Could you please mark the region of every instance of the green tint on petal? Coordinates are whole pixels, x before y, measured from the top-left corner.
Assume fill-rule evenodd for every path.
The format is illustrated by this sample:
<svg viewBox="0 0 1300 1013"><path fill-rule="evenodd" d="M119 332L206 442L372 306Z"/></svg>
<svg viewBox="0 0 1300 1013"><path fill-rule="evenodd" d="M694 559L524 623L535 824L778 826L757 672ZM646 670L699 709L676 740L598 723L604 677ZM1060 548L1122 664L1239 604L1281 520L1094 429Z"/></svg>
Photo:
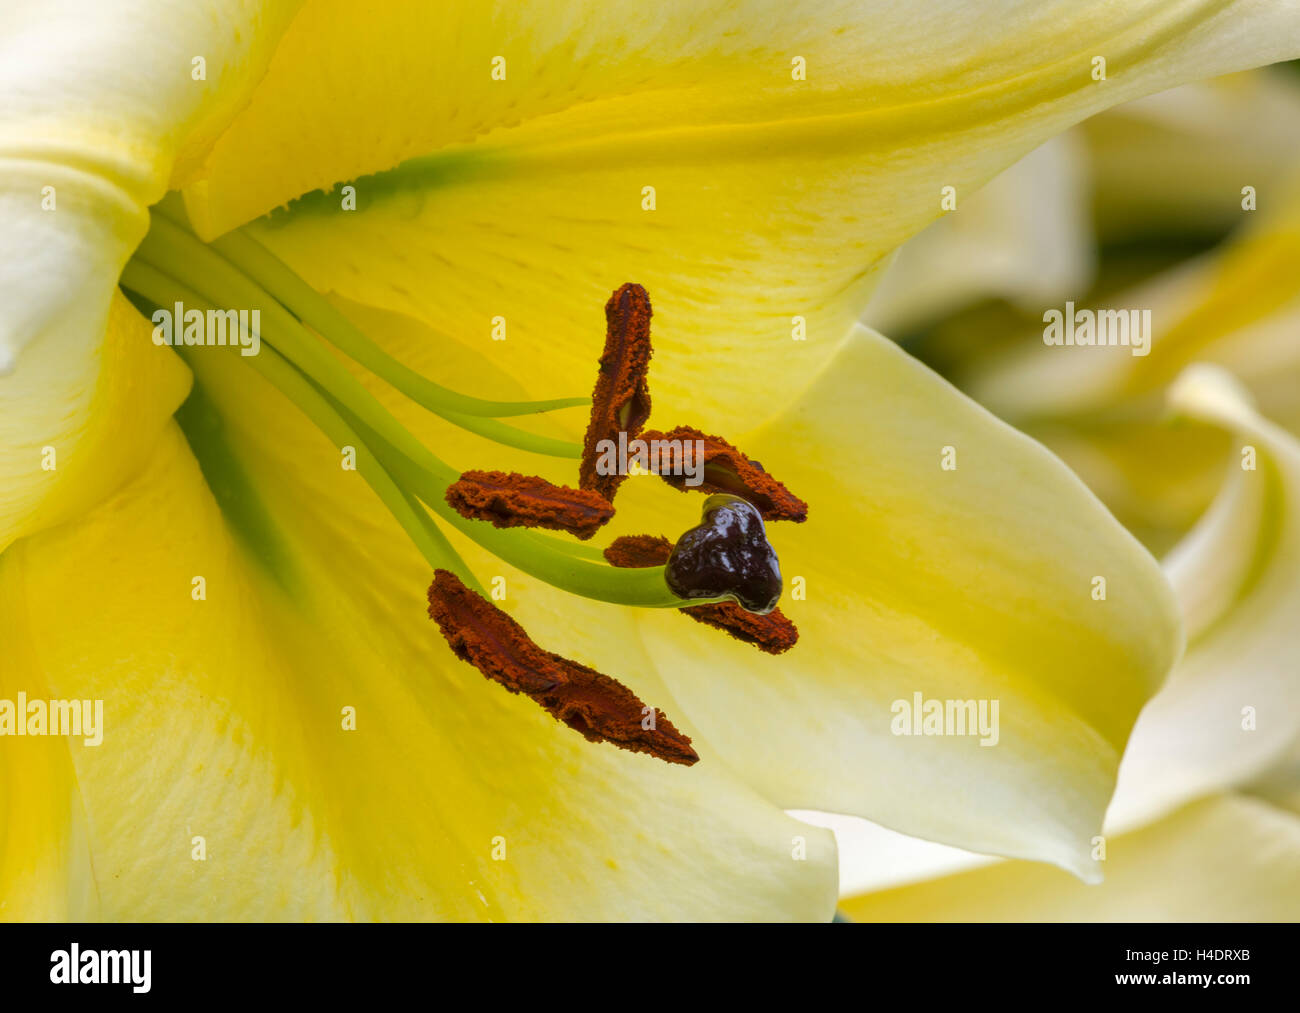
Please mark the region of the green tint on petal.
<svg viewBox="0 0 1300 1013"><path fill-rule="evenodd" d="M275 40L296 9L294 0L260 3L243 0L190 0L175 5L139 0L7 0L0 15L0 349L0 550L22 535L77 515L103 499L140 468L153 450L165 420L184 397L188 373L169 351L149 345L145 326L115 291L117 277L148 226L147 207L164 194L177 166L196 157L226 126L268 63Z"/></svg>
<svg viewBox="0 0 1300 1013"><path fill-rule="evenodd" d="M899 171L919 139L948 155L942 163L957 187L969 182L958 165L983 149L1023 142L1022 153L1066 122L1178 82L1282 60L1300 53L1300 38L1289 3L1137 0L1120 6L1095 0L1011 0L993 16L956 0L933 0L904 7L882 0L671 0L651 8L557 0L521 5L452 0L435 8L393 0L372 3L359 19L344 0L309 0L288 30L253 100L213 149L190 194L204 233L218 235L304 193L460 145L509 136L572 145L588 138L660 137L658 162L682 160L702 140L734 155L753 154L756 140L767 156L783 154L767 140L803 144L808 155L851 144L881 160L888 147ZM1105 79L1098 80L1093 60L1106 59Z"/></svg>

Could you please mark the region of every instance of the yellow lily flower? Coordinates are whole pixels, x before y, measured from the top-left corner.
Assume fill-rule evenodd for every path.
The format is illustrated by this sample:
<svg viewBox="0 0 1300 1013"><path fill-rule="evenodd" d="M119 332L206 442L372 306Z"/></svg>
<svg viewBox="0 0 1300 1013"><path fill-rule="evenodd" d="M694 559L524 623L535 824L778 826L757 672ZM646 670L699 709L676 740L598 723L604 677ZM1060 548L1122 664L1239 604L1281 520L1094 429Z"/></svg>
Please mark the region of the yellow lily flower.
<svg viewBox="0 0 1300 1013"><path fill-rule="evenodd" d="M855 896L844 905L854 918L890 920L1292 920L1300 906L1295 857L1300 853L1300 808L1295 803L1300 780L1300 710L1294 676L1300 650L1294 627L1300 580L1300 441L1258 415L1240 384L1215 366L1189 369L1170 393L1175 409L1235 433L1242 449L1214 506L1166 562L1189 626L1189 649L1168 682L1143 711L1125 753L1116 795L1107 814L1105 883L1087 887L1052 869L1021 862L1002 862ZM961 864L960 856L938 855L945 871ZM919 862L934 862L931 854L914 856Z"/></svg>
<svg viewBox="0 0 1300 1013"><path fill-rule="evenodd" d="M1175 603L1155 563L1051 454L1007 428L872 331L850 329L889 250L940 212L947 186L961 196L1054 133L1103 107L1183 81L1295 56L1300 32L1287 3L1012 3L997 21L947 2L918 10L863 3L658 6L424 4L236 3L16 5L0 24L0 308L0 404L6 432L0 467L0 687L6 697L104 701L103 743L7 738L0 776L0 913L9 918L829 918L836 892L833 838L781 812L798 805L861 813L909 833L1096 874L1089 852L1132 723L1182 647ZM773 538L808 591L788 604L803 632L796 652L771 660L648 605L681 605L659 576L588 566L577 550L467 522L446 541L422 505L441 510L421 446L464 465L516 466L517 451L479 442L381 384L378 374L449 378L492 400L563 396L590 376L604 297L630 279L654 294L656 422L691 421L732 435L813 504L808 525ZM421 600L435 558L463 574L501 577L507 610L543 645L617 677L693 737L702 762L688 769L583 741L522 699L485 686L448 653ZM265 315L265 357L187 348L184 362L150 340L150 324L114 289L119 281L138 298L226 296ZM907 753L889 731L891 701L913 694L1003 701L1002 749L928 738ZM619 525L674 535L699 518L692 506L640 481L619 496ZM511 434L441 405L450 420L516 445L574 436L579 422ZM401 451L340 468L341 435ZM341 364L295 317L371 365ZM181 191L194 239L168 189Z"/></svg>

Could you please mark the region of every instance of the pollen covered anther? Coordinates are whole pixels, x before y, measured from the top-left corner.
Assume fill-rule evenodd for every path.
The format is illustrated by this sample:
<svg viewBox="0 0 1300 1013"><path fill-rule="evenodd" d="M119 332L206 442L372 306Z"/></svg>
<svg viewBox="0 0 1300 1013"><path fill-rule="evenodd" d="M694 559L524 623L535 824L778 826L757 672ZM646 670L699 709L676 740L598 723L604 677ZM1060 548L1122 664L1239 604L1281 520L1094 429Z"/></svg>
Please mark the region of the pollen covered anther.
<svg viewBox="0 0 1300 1013"><path fill-rule="evenodd" d="M602 474L597 467L605 440L617 445L621 431L629 442L638 435L649 416L651 403L646 380L652 351L650 340L651 305L648 294L642 286L628 282L617 289L606 303L607 334L592 399L592 412L585 438L580 470L580 488L595 491L611 502L626 475L620 473Z"/></svg>
<svg viewBox="0 0 1300 1013"><path fill-rule="evenodd" d="M673 544L667 537L647 535L618 536L603 552L604 557L611 565L621 568L647 568L665 564L672 552Z"/></svg>
<svg viewBox="0 0 1300 1013"><path fill-rule="evenodd" d="M641 435L642 442L674 449L659 456L658 474L667 482L682 491L695 490L741 496L756 506L765 520L784 520L803 522L807 518L808 505L767 472L760 464L720 437L709 435L688 426L680 426L667 433L648 431ZM693 469L699 475L699 461L678 461L678 454L694 453L701 444L703 448L702 484L688 485L687 478Z"/></svg>
<svg viewBox="0 0 1300 1013"><path fill-rule="evenodd" d="M555 485L539 477L496 471L466 471L447 490L445 499L458 513L468 518L488 521L498 528L525 527L567 531L582 539L589 538L614 515L614 509L607 500L596 492Z"/></svg>
<svg viewBox="0 0 1300 1013"><path fill-rule="evenodd" d="M661 711L647 707L627 686L595 670L538 647L514 619L468 587L450 571L438 569L428 592L429 612L456 655L511 692L527 695L559 721L595 742L607 742L630 751L648 753L667 762L692 765L700 760L689 737L678 731Z"/></svg>
<svg viewBox="0 0 1300 1013"><path fill-rule="evenodd" d="M779 655L793 647L799 638L798 630L794 623L777 608L765 615L752 614L731 601L680 608L681 613L699 622L723 631L742 642L754 645L766 653ZM651 567L666 563L674 547L667 538L647 535L619 537L604 550L605 559L613 566L632 568Z"/></svg>

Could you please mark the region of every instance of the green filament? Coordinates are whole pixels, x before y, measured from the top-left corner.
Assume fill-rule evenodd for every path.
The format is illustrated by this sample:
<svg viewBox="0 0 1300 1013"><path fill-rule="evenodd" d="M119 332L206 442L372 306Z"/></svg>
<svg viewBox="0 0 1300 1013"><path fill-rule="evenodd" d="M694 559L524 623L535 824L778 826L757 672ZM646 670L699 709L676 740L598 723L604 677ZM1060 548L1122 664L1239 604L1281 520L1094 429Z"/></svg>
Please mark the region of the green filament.
<svg viewBox="0 0 1300 1013"><path fill-rule="evenodd" d="M358 447L358 469L432 566L452 569L479 590L473 576L428 513L424 505L506 563L555 587L581 596L617 604L644 607L681 607L700 603L679 598L668 589L662 568L624 569L605 566L598 550L520 529L497 529L486 523L461 517L445 500L446 489L460 474L435 456L391 416L377 399L287 311L224 259L190 237L186 242L175 225L160 220L122 275L123 287L164 308L179 298L197 310L232 304L261 309L267 316L259 335L264 347L259 355L241 357L266 377L336 444ZM186 358L197 363L205 354L195 349Z"/></svg>
<svg viewBox="0 0 1300 1013"><path fill-rule="evenodd" d="M348 370L315 339L295 316L232 263L179 226L161 216L153 216L150 228L135 257L155 266L215 304L235 305L259 310L277 336L278 350L302 371L331 389L337 389L335 379L348 376L352 387L365 391ZM449 411L437 412L454 424L502 444L535 453L580 460L583 448L577 444L525 432L490 418L469 416Z"/></svg>
<svg viewBox="0 0 1300 1013"><path fill-rule="evenodd" d="M453 570L469 585L482 593L480 584L438 527L431 523L426 512L398 487L367 447L344 423L300 372L268 345L246 361L299 407L309 419L337 445L357 447L357 471L389 510L431 566ZM121 280L123 286L157 305L164 305L178 292L196 308L208 309L213 306L193 292L179 290L173 280L147 264L131 261L124 270ZM205 356L196 350L181 349L186 362L202 376Z"/></svg>
<svg viewBox="0 0 1300 1013"><path fill-rule="evenodd" d="M589 407L590 397L575 397L529 401L494 401L468 396L435 383L392 357L263 245L242 230L235 230L207 244L301 320L341 351L417 403L438 415L471 416L500 418L542 413L570 407ZM165 219L199 243L189 228L178 194L172 194L153 209L154 215Z"/></svg>

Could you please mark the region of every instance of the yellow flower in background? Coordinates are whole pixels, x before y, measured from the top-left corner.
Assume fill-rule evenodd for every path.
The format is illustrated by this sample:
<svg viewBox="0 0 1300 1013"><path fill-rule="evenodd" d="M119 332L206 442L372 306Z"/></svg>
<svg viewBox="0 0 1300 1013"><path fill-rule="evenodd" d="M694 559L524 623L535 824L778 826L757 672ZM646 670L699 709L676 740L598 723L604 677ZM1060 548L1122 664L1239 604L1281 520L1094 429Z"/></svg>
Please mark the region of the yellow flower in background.
<svg viewBox="0 0 1300 1013"><path fill-rule="evenodd" d="M1166 551L1204 509L1213 493L1228 440L1201 425L1170 425L1163 404L1168 385L1187 366L1198 361L1220 364L1245 383L1265 415L1294 433L1300 433L1300 407L1294 394L1300 381L1300 352L1294 335L1300 324L1300 286L1293 267L1300 259L1300 175L1263 191L1266 201L1224 245L1134 286L1078 299L1078 307L1138 308L1151 314L1148 354L1134 355L1131 348L1060 348L1043 344L1041 328L1001 353L955 373L956 382L997 414L1038 437L1068 462L1132 530L1156 552Z"/></svg>
<svg viewBox="0 0 1300 1013"><path fill-rule="evenodd" d="M873 293L862 319L867 326L900 340L987 300L1002 300L1032 319L1067 293L1088 288L1093 278L1096 255L1089 203L1089 153L1082 145L1079 126L1034 150L972 195L958 213L941 218L901 247ZM974 336L965 327L953 339L955 356L987 355L1002 339L989 328ZM1092 119L1099 119L1117 112L1113 110Z"/></svg>
<svg viewBox="0 0 1300 1013"><path fill-rule="evenodd" d="M1227 921L1292 920L1300 909L1300 808L1295 804L1300 782L1300 640L1295 629L1300 587L1300 441L1256 413L1242 387L1219 367L1196 366L1177 381L1170 396L1175 409L1233 433L1252 469L1233 464L1215 505L1165 563L1189 625L1189 649L1163 689L1146 705L1129 742L1103 837L1105 881L1087 886L1048 868L1018 861L993 863L917 847L910 876L929 865L937 876L857 895L843 904L850 916L866 920L1194 920Z"/></svg>
<svg viewBox="0 0 1300 1013"><path fill-rule="evenodd" d="M1125 104L1080 124L1077 131L1088 154L1087 172L1092 199L1093 230L1101 243L1114 244L1151 237L1197 239L1214 236L1242 225L1242 190L1248 187L1263 198L1255 203L1263 211L1276 204L1276 194L1300 155L1300 79L1293 66L1258 70L1194 83Z"/></svg>
<svg viewBox="0 0 1300 1013"><path fill-rule="evenodd" d="M856 320L891 249L1020 156L1092 112L1178 83L1296 56L1300 34L1286 3L1008 3L997 18L954 3L484 4L205 3L16 4L0 16L0 631L0 695L104 701L103 744L40 738L0 742L0 914L8 918L829 918L837 892L832 835L783 814L794 806L848 812L954 846L1048 862L1096 879L1091 850L1133 722L1182 647L1176 604L1156 564L1062 464ZM607 293L631 279L654 298L654 420L692 422L731 437L812 504L808 524L771 532L786 571L807 587L786 606L802 630L797 650L771 659L660 609L630 610L638 576L604 571L575 595L547 584L527 554L486 550L540 544L462 527L447 545L422 505L439 499L384 462L365 477L341 468L331 405L363 406L383 432L456 462L571 480L572 464L539 464L516 447L578 436L585 421L557 415L505 447L426 413L367 370L329 355L296 321L362 336L413 373L490 400L561 397L590 382ZM691 734L702 762L686 770L582 740L523 700L488 687L451 656L424 614L431 557L507 586L506 608L546 647L619 678ZM269 357L254 370L237 353L159 349L117 282L136 293L263 295ZM1000 749L951 738L901 745L889 726L893 701L913 695L1000 700ZM619 533L677 534L698 520L698 503L634 481L619 497Z"/></svg>

